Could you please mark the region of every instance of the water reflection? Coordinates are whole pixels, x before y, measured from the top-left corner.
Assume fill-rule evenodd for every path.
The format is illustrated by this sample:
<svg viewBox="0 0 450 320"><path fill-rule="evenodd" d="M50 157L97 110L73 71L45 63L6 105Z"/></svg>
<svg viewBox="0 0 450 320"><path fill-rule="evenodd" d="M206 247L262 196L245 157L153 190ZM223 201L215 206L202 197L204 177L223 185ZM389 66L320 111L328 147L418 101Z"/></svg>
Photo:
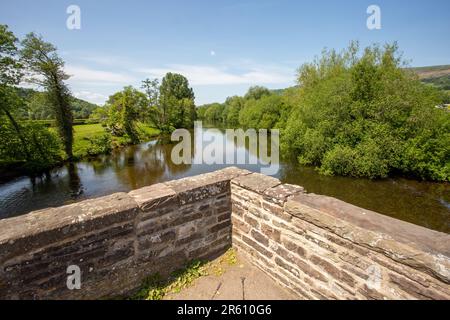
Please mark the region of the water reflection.
<svg viewBox="0 0 450 320"><path fill-rule="evenodd" d="M73 163L69 163L68 165L67 163L68 182L70 193L71 198L76 199L83 193L83 187L80 176L78 174L78 167Z"/></svg>
<svg viewBox="0 0 450 320"><path fill-rule="evenodd" d="M47 175L32 179L24 177L0 185L0 219L51 206L57 206L80 200L133 189L163 181L204 173L227 167L227 164L203 165L205 164L177 165L171 161L171 152L175 144L165 140L155 140L117 150L110 155L100 156L94 159L71 164L56 169ZM365 208L444 232L450 233L450 191L449 184L412 181L405 179L390 179L374 181L341 177L328 177L320 175L312 168L303 167L290 160L280 161L280 170L276 176L282 181L304 186L308 192L332 196ZM238 150L243 151L247 159L258 160L258 152L249 153L247 144L238 146ZM197 152L195 136L191 134L191 157L194 158ZM260 172L260 165L238 165L239 167ZM224 138L224 131L219 131L216 138Z"/></svg>

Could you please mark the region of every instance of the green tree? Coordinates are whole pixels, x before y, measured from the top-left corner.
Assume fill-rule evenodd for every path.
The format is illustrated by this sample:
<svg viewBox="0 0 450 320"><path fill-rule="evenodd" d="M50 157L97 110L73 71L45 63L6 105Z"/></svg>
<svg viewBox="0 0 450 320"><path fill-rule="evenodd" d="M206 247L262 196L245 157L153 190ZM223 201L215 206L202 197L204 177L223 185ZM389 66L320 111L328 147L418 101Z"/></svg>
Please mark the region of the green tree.
<svg viewBox="0 0 450 320"><path fill-rule="evenodd" d="M204 113L204 120L207 122L214 124L218 124L222 123L224 119L223 118L224 105L219 103L214 103L206 105L206 109Z"/></svg>
<svg viewBox="0 0 450 320"><path fill-rule="evenodd" d="M250 128L261 129L269 129L276 128L277 124L280 119L282 113L285 108L283 98L278 95L273 94L271 95L265 95L258 100L252 99L246 101L244 108L240 111L239 116L239 124L244 127Z"/></svg>
<svg viewBox="0 0 450 320"><path fill-rule="evenodd" d="M44 127L33 123L21 123L15 119L23 115L26 106L23 100L19 95L20 90L15 87L20 81L23 75L23 67L17 57L18 52L17 47L17 38L8 30L7 26L0 25L0 137L0 165L19 164L23 162L22 167L31 172L47 169L59 160L60 147L56 137Z"/></svg>
<svg viewBox="0 0 450 320"><path fill-rule="evenodd" d="M15 131L19 139L24 146L24 152L27 159L31 158L30 152L27 147L25 137L21 127L15 118L14 114L23 106L23 102L13 87L21 81L23 74L22 64L18 61L17 56L18 51L17 46L18 40L12 32L8 30L8 26L4 25L0 25L0 114L3 113L8 119Z"/></svg>
<svg viewBox="0 0 450 320"><path fill-rule="evenodd" d="M47 94L41 92L37 92L33 94L27 103L27 115L28 119L33 120L54 119L54 115L52 111L53 108L49 105Z"/></svg>
<svg viewBox="0 0 450 320"><path fill-rule="evenodd" d="M225 102L225 106L224 111L222 116L224 124L234 127L239 125L239 114L242 109L244 106L245 101L242 97L236 96L232 96L234 97L228 97Z"/></svg>
<svg viewBox="0 0 450 320"><path fill-rule="evenodd" d="M339 54L334 51L324 51L321 57L312 63L303 65L299 70L297 94L298 101L294 107L282 135L283 148L296 155L300 163L318 166L322 173L374 178L385 177L395 173L411 175L425 179L448 181L450 177L450 114L436 107L441 101L441 96L436 89L421 83L415 75L405 69L396 45L374 46L367 48L360 54L357 44L352 44L347 50Z"/></svg>
<svg viewBox="0 0 450 320"><path fill-rule="evenodd" d="M263 97L271 94L270 90L264 87L260 86L253 86L252 88L251 86L244 97L246 100L253 99L257 100Z"/></svg>
<svg viewBox="0 0 450 320"><path fill-rule="evenodd" d="M159 95L160 87L158 79L151 79L153 80L147 79L143 80L141 87L144 91L147 96L148 102L147 114L147 118L151 121L153 126L159 127L163 122L162 116L163 114L160 103Z"/></svg>
<svg viewBox="0 0 450 320"><path fill-rule="evenodd" d="M115 136L125 136L130 139L130 142L134 143L138 143L140 139L134 123L139 119L139 111L146 107L149 103L145 94L130 86L128 86L121 91L114 94L115 95L110 96L107 102L108 114L107 126Z"/></svg>
<svg viewBox="0 0 450 320"><path fill-rule="evenodd" d="M170 131L174 128L184 127L189 128L193 126L193 122L196 117L196 110L194 102L195 97L192 89L189 85L187 78L180 74L172 73L167 73L163 79L159 91L159 101L162 127L161 129Z"/></svg>
<svg viewBox="0 0 450 320"><path fill-rule="evenodd" d="M33 82L45 88L48 96L48 100L53 110L59 135L63 143L65 152L69 160L73 157L72 147L73 143L73 117L70 104L70 92L65 82L69 77L64 71L64 62L57 54L56 49L53 45L43 40L40 36L30 33L25 38L22 42L21 56L27 68L35 75L39 75L41 78L32 78Z"/></svg>

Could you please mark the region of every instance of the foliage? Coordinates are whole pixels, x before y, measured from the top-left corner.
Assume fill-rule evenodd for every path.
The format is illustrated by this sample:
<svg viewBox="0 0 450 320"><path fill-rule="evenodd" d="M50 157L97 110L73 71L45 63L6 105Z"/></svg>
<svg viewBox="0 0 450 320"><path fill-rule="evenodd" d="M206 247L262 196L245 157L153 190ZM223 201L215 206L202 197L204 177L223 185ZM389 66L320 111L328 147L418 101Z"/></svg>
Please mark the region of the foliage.
<svg viewBox="0 0 450 320"><path fill-rule="evenodd" d="M111 142L112 142L111 136L106 133L98 136L95 136L89 139L90 145L87 150L87 155L92 156L102 154L107 154L111 152L112 148Z"/></svg>
<svg viewBox="0 0 450 320"><path fill-rule="evenodd" d="M110 97L107 103L108 116L105 122L108 128L113 135L122 137L123 136L130 140L131 143L137 143L140 141L139 136L136 130L135 123L138 119L140 113L147 108L147 98L143 93L130 86L128 86L121 91L116 93Z"/></svg>
<svg viewBox="0 0 450 320"><path fill-rule="evenodd" d="M64 159L62 149L66 155L65 159L71 159L111 152L112 147L138 142L142 138L147 138L157 135L160 131L148 127L149 108L145 94L129 87L111 97L108 105L102 108L72 96L65 82L69 77L64 71L64 62L58 55L54 46L33 33L28 34L22 41L20 51L18 47L18 40L6 25L0 25L0 132L2 140L0 144L0 162L3 167L13 168L18 165L28 173L48 169ZM26 80L42 87L45 91L15 87L22 79L26 75ZM74 137L73 124L83 124L88 122L93 123L103 122L103 125L93 125L77 126ZM107 124L116 137L102 128ZM144 120L146 123L136 125L136 120ZM73 121L73 115L80 118ZM56 130L52 127L56 123Z"/></svg>
<svg viewBox="0 0 450 320"><path fill-rule="evenodd" d="M245 99L241 97L237 96L233 96L226 99L225 103L225 107L223 111L222 118L224 123L230 126L234 127L239 125L239 115L242 108L244 107Z"/></svg>
<svg viewBox="0 0 450 320"><path fill-rule="evenodd" d="M201 106L197 109L198 118L209 123L220 124L232 127L238 127L238 126L257 129L262 128L270 129L274 128L278 128L284 124L289 113L290 105L286 103L286 99L279 91L273 92L263 87L256 86L250 88L244 97L235 96L227 98L224 104L214 103Z"/></svg>
<svg viewBox="0 0 450 320"><path fill-rule="evenodd" d="M24 162L23 169L31 171L38 171L46 169L58 162L59 158L59 146L58 142L50 132L45 128L36 124L28 123L22 124L17 121L18 116L23 110L25 104L14 86L21 81L23 74L23 67L17 56L17 38L8 29L6 25L0 25L0 129L1 133L0 150L0 157L2 164Z"/></svg>
<svg viewBox="0 0 450 320"><path fill-rule="evenodd" d="M97 105L81 99L76 98L72 96L70 98L70 104L74 119L88 119L94 110L99 107Z"/></svg>
<svg viewBox="0 0 450 320"><path fill-rule="evenodd" d="M358 56L358 46L354 44L341 54L331 51L325 51L321 58L312 63L302 66L299 71L299 103L290 116L282 136L284 149L293 152L302 164L319 166L321 173L373 178L386 177L391 174L400 173L427 179L447 181L450 179L449 170L450 145L449 114L435 107L440 101L438 91L419 82L417 77L403 69L396 45L388 45L383 48L376 46L366 48L362 55Z"/></svg>
<svg viewBox="0 0 450 320"><path fill-rule="evenodd" d="M70 104L70 92L64 81L70 77L64 71L64 62L57 54L54 46L33 33L29 33L22 42L21 57L27 67L33 74L33 76L38 75L42 78L31 78L33 82L45 88L48 101L52 108L53 113L55 117L59 135L63 143L67 157L71 159L73 155L72 145L73 143L73 117Z"/></svg>
<svg viewBox="0 0 450 320"><path fill-rule="evenodd" d="M46 120L55 119L52 107L48 101L46 93L27 88L16 87L17 94L25 101L26 108L22 109L19 115L20 119L39 120ZM74 119L88 119L98 106L94 104L78 98L70 96L70 106Z"/></svg>
<svg viewBox="0 0 450 320"><path fill-rule="evenodd" d="M74 126L74 143L73 148L74 158L78 159L92 154L93 145L91 141L95 141L98 137L102 136L107 133L101 125L97 124L89 124L85 125L78 125Z"/></svg>
<svg viewBox="0 0 450 320"><path fill-rule="evenodd" d="M271 94L270 90L264 87L260 86L253 86L252 88L251 86L244 97L247 100L252 100L250 99L258 100L265 96L271 95Z"/></svg>
<svg viewBox="0 0 450 320"><path fill-rule="evenodd" d="M0 119L0 158L4 164L13 163L23 163L22 168L27 171L34 172L42 171L48 169L53 166L61 160L61 148L58 137L44 126L34 123L21 124L22 139L18 136L16 131L10 122L3 115Z"/></svg>
<svg viewBox="0 0 450 320"><path fill-rule="evenodd" d="M157 125L161 121L159 102L159 92L160 88L158 79L149 80L148 78L144 80L143 79L141 87L144 91L147 96L148 102L148 113L143 117L151 121L153 125ZM142 122L146 120L141 119Z"/></svg>
<svg viewBox="0 0 450 320"><path fill-rule="evenodd" d="M17 51L17 44L18 40L12 32L8 30L8 25L0 25L0 85L17 85L20 81L23 75L22 66L20 62L16 57Z"/></svg>
<svg viewBox="0 0 450 320"><path fill-rule="evenodd" d="M450 90L450 75L445 75L443 76L430 78L424 79L423 78L422 82L428 83L433 85L444 90Z"/></svg>
<svg viewBox="0 0 450 320"><path fill-rule="evenodd" d="M244 127L248 128L263 129L267 129L278 128L278 122L281 118L281 114L286 111L286 108L282 97L278 95L273 94L271 95L264 95L258 100L251 99L247 101L239 114L239 124Z"/></svg>
<svg viewBox="0 0 450 320"><path fill-rule="evenodd" d="M142 122L137 122L136 125L136 129L141 140L146 139L152 138L159 135L160 133L160 131L158 129L151 127L146 124Z"/></svg>
<svg viewBox="0 0 450 320"><path fill-rule="evenodd" d="M200 114L202 114L202 118L201 119L211 123L222 123L223 121L223 116L224 106L218 103L215 103L211 104L205 105L200 108L201 109Z"/></svg>
<svg viewBox="0 0 450 320"><path fill-rule="evenodd" d="M334 51L323 51L322 56L313 62L301 66L298 73L298 85L284 90L271 91L261 87L251 87L244 97L230 97L224 104L212 103L198 108L198 119L234 127L275 129L281 129L282 154L295 156L301 164L317 166L322 174L350 175L356 177L381 178L396 174L431 180L450 181L450 112L442 105L450 100L448 92L421 82L415 71L405 67L396 44L381 47L377 45L367 48L361 52L357 43L352 43L348 49L341 53ZM444 66L433 72L444 72ZM431 72L427 69L420 72Z"/></svg>
<svg viewBox="0 0 450 320"><path fill-rule="evenodd" d="M102 106L94 109L90 115L88 121L90 123L101 123L106 125L108 118L108 110L107 106Z"/></svg>
<svg viewBox="0 0 450 320"><path fill-rule="evenodd" d="M191 128L196 117L196 110L194 102L195 97L192 89L189 85L188 80L183 75L175 73L167 73L163 79L159 88L159 97L156 112L157 110L159 127L163 131L171 131L176 128Z"/></svg>

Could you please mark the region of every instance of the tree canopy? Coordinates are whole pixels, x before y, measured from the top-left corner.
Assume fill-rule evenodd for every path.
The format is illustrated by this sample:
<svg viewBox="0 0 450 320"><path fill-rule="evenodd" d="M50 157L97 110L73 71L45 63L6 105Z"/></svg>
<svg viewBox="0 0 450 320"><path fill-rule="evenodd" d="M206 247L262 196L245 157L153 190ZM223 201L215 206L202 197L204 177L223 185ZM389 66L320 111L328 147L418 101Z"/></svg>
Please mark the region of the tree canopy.
<svg viewBox="0 0 450 320"><path fill-rule="evenodd" d="M282 155L295 156L300 164L316 166L321 173L331 175L348 175L358 177L381 178L397 174L424 179L443 181L450 181L450 113L439 106L448 99L443 91L419 81L417 75L405 66L396 44L382 46L376 45L360 50L358 43L352 43L349 48L340 53L333 50L325 50L319 58L300 67L298 71L297 86L281 91L273 91L260 87L253 87L242 97L232 97L222 104L213 103L198 108L199 119L234 127L276 129L281 129Z"/></svg>
<svg viewBox="0 0 450 320"><path fill-rule="evenodd" d="M59 135L64 145L65 152L70 160L73 155L73 116L70 103L70 92L65 82L69 77L64 70L64 62L58 55L55 47L51 44L43 40L42 37L30 32L25 37L22 42L21 57L31 74L31 81L45 88L46 90L47 98L55 116Z"/></svg>

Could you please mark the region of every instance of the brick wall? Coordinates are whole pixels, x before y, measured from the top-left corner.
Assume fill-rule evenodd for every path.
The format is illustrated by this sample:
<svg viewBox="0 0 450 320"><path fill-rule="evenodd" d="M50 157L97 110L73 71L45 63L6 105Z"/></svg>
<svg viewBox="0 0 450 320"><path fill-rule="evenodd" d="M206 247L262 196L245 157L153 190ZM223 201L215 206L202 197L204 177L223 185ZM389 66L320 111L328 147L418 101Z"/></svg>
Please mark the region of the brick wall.
<svg viewBox="0 0 450 320"><path fill-rule="evenodd" d="M249 257L252 262L282 285L297 293L299 298L310 299L450 299L450 236L359 208L333 198L305 193L301 187L281 183L276 179L254 173L233 179L231 184L232 204L233 245Z"/></svg>
<svg viewBox="0 0 450 320"><path fill-rule="evenodd" d="M277 179L235 168L229 168L211 173L154 185L126 193L120 193L56 208L51 208L0 221L0 299L83 299L106 298L129 293L138 288L146 276L158 272L165 275L193 259L208 259L221 254L232 245L249 257L250 261L301 298L318 299L450 299L450 236L401 221L353 206L333 198L305 193L302 187L280 183ZM69 290L66 285L68 265L78 265L81 269L82 290Z"/></svg>

